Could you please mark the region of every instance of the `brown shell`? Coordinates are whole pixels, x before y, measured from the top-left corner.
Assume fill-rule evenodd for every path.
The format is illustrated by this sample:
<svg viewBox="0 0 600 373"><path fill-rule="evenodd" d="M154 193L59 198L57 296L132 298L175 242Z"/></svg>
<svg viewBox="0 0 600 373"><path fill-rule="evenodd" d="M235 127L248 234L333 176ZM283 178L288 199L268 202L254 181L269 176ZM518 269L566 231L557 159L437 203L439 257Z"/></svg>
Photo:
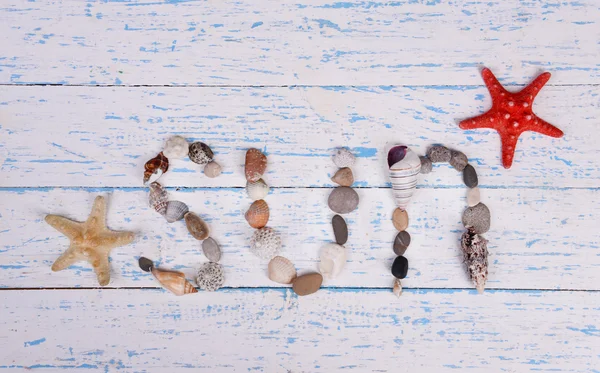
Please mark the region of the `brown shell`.
<svg viewBox="0 0 600 373"><path fill-rule="evenodd" d="M192 293L198 293L197 289L188 281L186 280L185 276L182 272L176 271L169 271L163 270L153 267L151 270L151 272L154 276L164 288L170 291L174 294L179 296Z"/></svg>
<svg viewBox="0 0 600 373"><path fill-rule="evenodd" d="M258 200L253 202L248 211L246 212L245 217L251 227L258 229L263 228L267 223L269 219L270 214L268 204L263 200Z"/></svg>
<svg viewBox="0 0 600 373"><path fill-rule="evenodd" d="M267 157L258 149L252 148L247 151L245 161L245 174L247 181L254 182L258 181L262 177L266 170L267 164Z"/></svg>
<svg viewBox="0 0 600 373"><path fill-rule="evenodd" d="M168 194L166 190L160 183L156 182L152 182L149 187L150 187L149 196L149 205L159 213L164 216L166 214L168 202Z"/></svg>
<svg viewBox="0 0 600 373"><path fill-rule="evenodd" d="M209 237L209 227L199 216L192 212L187 212L184 217L186 224L188 230L192 236L198 240L204 240Z"/></svg>
<svg viewBox="0 0 600 373"><path fill-rule="evenodd" d="M152 181L156 181L163 174L167 172L169 166L169 162L167 156L166 158L162 152L155 157L146 162L143 181L145 185ZM152 178L154 180L149 180Z"/></svg>

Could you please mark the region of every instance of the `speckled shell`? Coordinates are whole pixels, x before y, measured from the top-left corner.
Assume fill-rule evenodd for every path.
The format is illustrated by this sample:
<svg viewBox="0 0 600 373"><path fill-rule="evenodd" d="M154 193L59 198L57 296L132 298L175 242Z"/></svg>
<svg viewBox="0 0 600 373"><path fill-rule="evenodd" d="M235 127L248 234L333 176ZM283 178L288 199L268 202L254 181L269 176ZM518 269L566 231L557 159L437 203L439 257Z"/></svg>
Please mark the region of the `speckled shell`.
<svg viewBox="0 0 600 373"><path fill-rule="evenodd" d="M191 161L198 164L205 165L212 161L214 156L213 152L208 145L202 142L195 142L189 145L189 157Z"/></svg>
<svg viewBox="0 0 600 373"><path fill-rule="evenodd" d="M417 175L419 174L421 166L421 160L410 148L405 148L405 156L389 167L389 176L391 181L393 196L396 204L400 209L405 210L416 188L417 182ZM397 158L392 157L392 153L396 147L395 147L390 150L390 154L388 154L388 161L391 159L396 160Z"/></svg>
<svg viewBox="0 0 600 373"><path fill-rule="evenodd" d="M169 166L169 162L167 157L161 152L156 157L151 159L145 163L145 168L143 181L144 185L148 185L153 182L159 179L163 174L167 172Z"/></svg>
<svg viewBox="0 0 600 373"><path fill-rule="evenodd" d="M337 277L342 270L345 265L346 261L346 249L342 246L334 243L330 243L322 247L320 253L320 257L319 270L323 277L331 279Z"/></svg>
<svg viewBox="0 0 600 373"><path fill-rule="evenodd" d="M170 223L183 219L185 215L189 210L186 204L182 202L178 201L170 201L167 203L167 207L165 215L166 220Z"/></svg>
<svg viewBox="0 0 600 373"><path fill-rule="evenodd" d="M207 291L215 291L223 286L225 279L223 267L219 263L209 262L208 263L204 263L198 272L198 276L196 280L197 283L200 288Z"/></svg>
<svg viewBox="0 0 600 373"><path fill-rule="evenodd" d="M336 166L340 168L350 167L354 164L355 160L354 156L348 149L344 148L341 148L337 149L333 157L333 161Z"/></svg>
<svg viewBox="0 0 600 373"><path fill-rule="evenodd" d="M168 201L168 194L162 185L157 182L150 183L149 200L149 205L155 210L159 213L164 216L166 214Z"/></svg>
<svg viewBox="0 0 600 373"><path fill-rule="evenodd" d="M182 272L174 271L167 271L152 267L151 272L153 275L164 288L170 291L174 294L179 296L192 293L197 293L197 289L189 282L186 280L185 276Z"/></svg>
<svg viewBox="0 0 600 373"><path fill-rule="evenodd" d="M258 200L251 204L249 210L245 214L245 218L251 227L256 228L261 228L265 226L268 222L269 218L269 208L267 203L263 200Z"/></svg>
<svg viewBox="0 0 600 373"><path fill-rule="evenodd" d="M278 254L281 248L281 240L278 234L271 228L267 227L263 227L255 231L250 241L250 251L257 256L265 260L269 260Z"/></svg>
<svg viewBox="0 0 600 373"><path fill-rule="evenodd" d="M163 153L166 157L174 159L183 159L188 155L189 151L189 144L186 139L181 136L173 136L167 140L164 147Z"/></svg>
<svg viewBox="0 0 600 373"><path fill-rule="evenodd" d="M257 181L262 178L266 170L267 164L267 157L258 149L252 148L247 151L245 161L245 172L246 180L253 182Z"/></svg>
<svg viewBox="0 0 600 373"><path fill-rule="evenodd" d="M249 197L251 199L254 201L258 200L263 199L268 195L269 191L269 186L265 183L263 179L258 180L253 182L251 181L247 181L246 190Z"/></svg>
<svg viewBox="0 0 600 373"><path fill-rule="evenodd" d="M275 282L283 284L288 284L292 283L297 276L297 272L292 262L286 258L281 256L276 256L272 258L268 265L268 275L269 279Z"/></svg>
<svg viewBox="0 0 600 373"><path fill-rule="evenodd" d="M185 222L188 230L191 235L198 240L204 240L209 237L209 227L199 216L192 212L188 212L184 214Z"/></svg>

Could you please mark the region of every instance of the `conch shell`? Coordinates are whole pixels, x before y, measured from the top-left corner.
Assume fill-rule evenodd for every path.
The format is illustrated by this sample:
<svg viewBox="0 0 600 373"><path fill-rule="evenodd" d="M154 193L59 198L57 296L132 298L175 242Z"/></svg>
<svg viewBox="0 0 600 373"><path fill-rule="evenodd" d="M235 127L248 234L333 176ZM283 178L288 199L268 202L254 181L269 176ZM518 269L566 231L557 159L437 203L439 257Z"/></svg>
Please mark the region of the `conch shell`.
<svg viewBox="0 0 600 373"><path fill-rule="evenodd" d="M139 265L141 269L147 272L151 272L158 282L167 290L178 296L198 292L196 288L188 281L186 279L184 273L177 271L169 271L156 268L150 260L142 256L139 260Z"/></svg>
<svg viewBox="0 0 600 373"><path fill-rule="evenodd" d="M169 166L169 162L167 156L166 158L162 152L155 157L146 162L143 181L144 185L148 185L153 182L159 179L163 174L167 172Z"/></svg>
<svg viewBox="0 0 600 373"><path fill-rule="evenodd" d="M405 210L416 188L417 182L417 177L421 168L421 162L419 157L411 150L405 146L394 146L388 153L389 176L391 181L394 200L398 208Z"/></svg>
<svg viewBox="0 0 600 373"><path fill-rule="evenodd" d="M270 214L268 205L265 201L261 199L256 201L252 203L249 209L245 214L245 218L251 227L258 229L265 227L269 219Z"/></svg>

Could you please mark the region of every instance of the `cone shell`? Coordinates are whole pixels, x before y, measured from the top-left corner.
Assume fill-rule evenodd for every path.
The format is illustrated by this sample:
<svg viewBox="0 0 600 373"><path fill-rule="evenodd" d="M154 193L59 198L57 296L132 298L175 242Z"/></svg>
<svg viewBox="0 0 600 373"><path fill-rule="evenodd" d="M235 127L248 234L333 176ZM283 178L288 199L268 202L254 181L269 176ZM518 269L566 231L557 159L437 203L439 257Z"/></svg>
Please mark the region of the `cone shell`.
<svg viewBox="0 0 600 373"><path fill-rule="evenodd" d="M248 196L254 201L258 200L263 199L268 195L269 191L269 186L265 183L263 179L260 179L254 182L248 181L246 188Z"/></svg>
<svg viewBox="0 0 600 373"><path fill-rule="evenodd" d="M159 179L163 174L167 172L169 166L169 162L167 156L166 158L162 152L155 157L146 162L143 181L144 185L148 185L153 182Z"/></svg>
<svg viewBox="0 0 600 373"><path fill-rule="evenodd" d="M197 293L197 289L189 282L186 280L185 276L182 272L174 271L167 271L152 267L151 272L161 285L166 289L170 291L174 294L179 296L192 293Z"/></svg>
<svg viewBox="0 0 600 373"><path fill-rule="evenodd" d="M405 210L416 188L417 182L417 176L420 172L421 164L420 158L410 149L405 147L393 147L388 154L388 163L395 161L389 168L389 176L391 181L393 196L397 207L403 210ZM403 158L401 153L404 153Z"/></svg>
<svg viewBox="0 0 600 373"><path fill-rule="evenodd" d="M269 208L266 202L262 199L254 202L246 213L245 218L251 227L258 229L264 227L268 223L269 217Z"/></svg>
<svg viewBox="0 0 600 373"><path fill-rule="evenodd" d="M168 194L162 185L157 182L150 183L149 200L149 205L159 213L164 216L166 214L168 201Z"/></svg>
<svg viewBox="0 0 600 373"><path fill-rule="evenodd" d="M252 148L247 151L245 161L245 172L246 180L252 182L259 181L257 180L261 179L266 170L267 164L267 157L258 149Z"/></svg>
<svg viewBox="0 0 600 373"><path fill-rule="evenodd" d="M185 215L189 210L186 204L182 202L178 201L170 201L167 203L167 207L165 215L166 220L170 223L183 219Z"/></svg>
<svg viewBox="0 0 600 373"><path fill-rule="evenodd" d="M263 227L255 231L250 241L250 251L257 256L263 259L269 260L278 254L281 248L281 240L278 234L271 228L267 227Z"/></svg>
<svg viewBox="0 0 600 373"><path fill-rule="evenodd" d="M187 212L184 216L187 228L189 232L192 236L198 240L204 240L209 237L209 227L199 216L192 212Z"/></svg>
<svg viewBox="0 0 600 373"><path fill-rule="evenodd" d="M269 279L275 282L283 284L290 284L297 277L297 273L293 263L286 258L281 256L276 256L268 263L268 275Z"/></svg>
<svg viewBox="0 0 600 373"><path fill-rule="evenodd" d="M337 277L342 270L345 265L347 259L346 256L346 249L342 246L334 243L330 243L322 247L320 253L320 257L319 270L323 277L331 279Z"/></svg>

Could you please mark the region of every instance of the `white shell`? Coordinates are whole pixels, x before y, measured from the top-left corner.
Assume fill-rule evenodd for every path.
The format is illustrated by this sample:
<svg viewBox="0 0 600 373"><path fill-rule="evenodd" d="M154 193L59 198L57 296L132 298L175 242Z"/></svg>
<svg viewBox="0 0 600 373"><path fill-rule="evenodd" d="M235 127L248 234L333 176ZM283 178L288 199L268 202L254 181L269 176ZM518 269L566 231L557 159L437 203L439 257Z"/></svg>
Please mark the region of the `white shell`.
<svg viewBox="0 0 600 373"><path fill-rule="evenodd" d="M389 169L389 176L391 181L393 196L396 204L400 209L405 210L416 188L417 182L417 175L419 174L421 167L421 162L419 157L411 149L407 148L404 158L392 165Z"/></svg>
<svg viewBox="0 0 600 373"><path fill-rule="evenodd" d="M342 246L334 243L330 243L322 247L320 253L320 258L319 269L322 275L326 278L331 279L337 277L342 270L345 265L347 259L346 256L346 249Z"/></svg>
<svg viewBox="0 0 600 373"><path fill-rule="evenodd" d="M400 297L402 293L402 287L400 279L395 279L394 283L393 292L397 297Z"/></svg>
<svg viewBox="0 0 600 373"><path fill-rule="evenodd" d="M354 156L348 149L344 148L340 148L336 150L336 152L333 157L333 161L335 165L339 167L339 168L350 167L354 164L355 160Z"/></svg>
<svg viewBox="0 0 600 373"><path fill-rule="evenodd" d="M183 219L185 215L189 210L186 204L182 202L178 201L169 201L167 205L165 216L166 220L170 223Z"/></svg>
<svg viewBox="0 0 600 373"><path fill-rule="evenodd" d="M269 186L265 183L263 179L260 179L255 182L248 181L246 188L248 196L254 201L264 199L268 195L269 191Z"/></svg>
<svg viewBox="0 0 600 373"><path fill-rule="evenodd" d="M469 188L467 192L467 203L469 207L472 207L480 203L480 191L478 187L473 187L475 188Z"/></svg>
<svg viewBox="0 0 600 373"><path fill-rule="evenodd" d="M292 283L297 276L297 272L292 262L286 258L281 256L276 256L268 263L268 275L269 279L275 282L283 284L288 284Z"/></svg>
<svg viewBox="0 0 600 373"><path fill-rule="evenodd" d="M208 263L204 263L198 272L198 276L196 280L197 283L200 288L207 291L214 291L222 287L225 280L223 267L219 263L209 262Z"/></svg>
<svg viewBox="0 0 600 373"><path fill-rule="evenodd" d="M173 136L166 141L163 153L167 158L182 159L188 155L189 149L189 144L186 139L181 136Z"/></svg>
<svg viewBox="0 0 600 373"><path fill-rule="evenodd" d="M263 259L269 260L278 254L280 250L281 246L281 240L278 234L271 228L267 227L263 227L255 231L251 239L250 244L250 251L257 256Z"/></svg>

